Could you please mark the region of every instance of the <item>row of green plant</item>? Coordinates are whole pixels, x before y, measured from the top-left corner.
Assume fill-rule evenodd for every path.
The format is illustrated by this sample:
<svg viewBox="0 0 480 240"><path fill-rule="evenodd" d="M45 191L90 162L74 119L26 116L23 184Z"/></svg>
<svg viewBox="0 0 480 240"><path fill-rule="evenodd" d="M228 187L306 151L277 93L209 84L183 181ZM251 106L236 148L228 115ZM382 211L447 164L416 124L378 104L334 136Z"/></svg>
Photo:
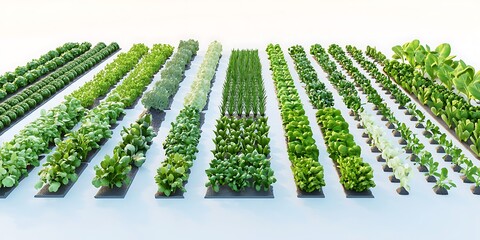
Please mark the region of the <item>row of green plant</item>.
<svg viewBox="0 0 480 240"><path fill-rule="evenodd" d="M478 167L475 166L472 161L463 154L461 149L456 146L452 141L447 139L447 135L441 132L439 127L429 120L425 121L422 113L416 109L412 111L408 106L415 106L415 104L411 102L409 97L401 91L394 91L394 89L398 89L397 85L392 82L386 75L379 71L379 70L374 63L367 60L363 55L361 51L354 47L351 46L346 48L357 62L373 77L384 87L388 90L391 91L395 99L401 98L403 99L408 98L408 103L407 107L412 114L417 117L421 124L425 123L425 129L427 133L423 135L428 138L437 141L444 150L446 154L450 156L452 163L461 167L463 172L470 181L474 182L476 187L480 187L480 173ZM436 177L442 177L441 175Z"/></svg>
<svg viewBox="0 0 480 240"><path fill-rule="evenodd" d="M435 82L439 82L449 90L456 89L460 95L462 95L467 99L480 99L480 71L475 73L475 69L471 66L466 64L463 60L454 60L455 56L451 55L451 46L447 43L440 44L433 51L429 45L422 46L419 40L416 39L401 46L397 45L392 48L394 52L393 59L399 59L403 62L406 62L413 68L424 76Z"/></svg>
<svg viewBox="0 0 480 240"><path fill-rule="evenodd" d="M468 159L462 152L462 150L455 145L453 141L447 139L447 135L444 133L442 133L439 127L429 120L427 120L425 128L428 137L435 140L443 147L446 154L450 157L452 164L455 164L461 168L460 172L469 180L474 183L475 183L475 187L480 189L480 168L474 164L472 160ZM446 159L446 155L444 158Z"/></svg>
<svg viewBox="0 0 480 240"><path fill-rule="evenodd" d="M69 62L90 49L91 44L86 42L81 44L75 43L66 43L59 47L55 50L51 50L37 59L30 60L25 66L20 66L16 67L14 72L6 72L4 75L0 76L0 100L6 98L8 94L12 94L16 92L21 88L33 83L41 77L51 72Z"/></svg>
<svg viewBox="0 0 480 240"><path fill-rule="evenodd" d="M362 150L355 142L352 134L349 133L349 126L338 109L330 108L319 109L316 115L319 126L320 125L330 158L336 163L340 173L340 183L348 190L352 190L357 192L361 192L367 190L376 186L373 180L373 170L369 164L364 162L360 155Z"/></svg>
<svg viewBox="0 0 480 240"><path fill-rule="evenodd" d="M145 87L153 81L153 77L159 70L170 56L172 55L174 48L173 46L166 44L154 44L149 53L143 57L142 61L132 71L122 82L122 83L113 90L111 95L112 97L114 93L118 93L122 97L121 101L128 107L132 105L141 94L145 91Z"/></svg>
<svg viewBox="0 0 480 240"><path fill-rule="evenodd" d="M232 50L227 72L226 80L223 86L223 93L221 106L220 108L223 115L227 113L231 116L244 114L249 117L251 113L255 116L259 115L264 116L265 110L265 105L266 97L261 74L261 66L258 54L258 50Z"/></svg>
<svg viewBox="0 0 480 240"><path fill-rule="evenodd" d="M0 175L1 187L12 187L17 185L21 177L28 175L27 171L29 168L39 166L39 160L42 155L49 152L49 146L54 143L55 139L60 137L69 132L82 117L85 109L81 105L79 100L72 98L67 98L66 101L48 111L42 110L39 118L25 126L19 133L14 136L12 140L3 143L0 149Z"/></svg>
<svg viewBox="0 0 480 240"><path fill-rule="evenodd" d="M349 81L347 81L345 76L339 71L338 71L335 63L329 59L328 53L325 50L320 44L315 44L310 47L310 52L313 56L317 62L328 75L328 79L333 85L337 90L342 98L347 107L353 111L357 115L364 110L362 104L361 106L361 101L355 88L354 84Z"/></svg>
<svg viewBox="0 0 480 240"><path fill-rule="evenodd" d="M146 160L145 155L153 141L153 139L156 135L151 125L152 115L146 114L128 127L130 128L123 128L121 132L122 141L114 148L112 156L106 155L99 165L94 166L95 175L91 183L98 188L102 186L111 188L115 187L120 188L125 184L129 184L131 180L128 176L133 166L134 167L140 168Z"/></svg>
<svg viewBox="0 0 480 240"><path fill-rule="evenodd" d="M219 42L214 41L209 46L203 60L192 84L190 91L185 98L184 107L176 118L163 145L166 157L157 171L157 175L155 176L155 180L158 186L158 192L163 193L166 197L180 190L185 193L184 183L189 179L189 170L196 158L200 136L200 112L206 105L211 86L211 82L213 78L221 56L222 46Z"/></svg>
<svg viewBox="0 0 480 240"><path fill-rule="evenodd" d="M455 131L457 138L461 141L467 143L474 154L480 157L480 125L475 125L480 119L480 111L478 106L473 106L469 104L461 97L453 93L441 85L433 83L430 79L422 77L420 73L407 64L403 64L394 60L386 63L384 70L391 77L407 92L414 95L418 98L419 102L427 106L433 114L441 118L448 127Z"/></svg>
<svg viewBox="0 0 480 240"><path fill-rule="evenodd" d="M40 180L35 187L40 188L47 184L49 192L56 192L63 185L67 185L70 181L75 182L78 177L75 171L79 167L81 163L87 160L87 154L94 149L99 148L100 141L111 138L110 124L115 124L119 116L124 113L124 108L132 105L135 101L143 92L146 87L151 81L154 75L161 67L172 53L173 46L161 44L155 44L150 51L132 71L122 83L110 92L106 99L98 106L89 111L83 120L78 130L68 133L63 141L59 139L56 142L56 149L52 154L48 156L43 168L39 173Z"/></svg>
<svg viewBox="0 0 480 240"><path fill-rule="evenodd" d="M187 66L190 63L197 52L199 47L198 41L190 39L186 41L180 41L177 51L161 72L161 79L155 83L153 89L145 93L142 99L143 105L148 109L152 108L159 110L164 110L168 108L170 97L172 97L178 90L180 82L184 80L184 73Z"/></svg>
<svg viewBox="0 0 480 240"><path fill-rule="evenodd" d="M373 172L369 166L365 169L365 163L357 164L358 160L362 161L358 152L357 158L353 159L344 159L340 160L332 158L338 165L340 170L340 182L346 189L358 191L363 191L369 188L370 181L373 176ZM308 84L313 84L316 82L320 82L310 62L307 58L303 47L297 45L288 49L294 61L295 67L299 75L301 80L307 79ZM319 110L317 113L317 120L322 129L325 127L320 123L324 124L331 119L322 114L328 114L337 113L333 107L333 94L328 90L322 82L321 92L330 97L332 99L327 99L328 105L325 104L319 105ZM352 146L347 146L352 149L350 153L353 153L360 149L355 143L347 142ZM316 94L315 92L307 91L307 94L311 100L316 98L312 96ZM338 154L335 149L329 152L331 156L337 156ZM329 139L328 136L325 140L327 147L329 147ZM338 125L345 125L346 122L342 123L338 121ZM347 123L346 136L348 135L348 125ZM324 116L324 119L320 119L319 116ZM360 167L356 170L354 166ZM337 126L338 130L341 126ZM370 173L372 176L368 177Z"/></svg>
<svg viewBox="0 0 480 240"><path fill-rule="evenodd" d="M178 189L185 193L184 183L188 180L189 174L189 169L193 166L193 162L196 158L197 148L200 138L200 111L196 108L192 106L187 106L182 109L176 119L172 124L171 128L167 137L163 144L166 158L158 169L155 178L155 180L158 186L158 191L162 193L166 196L176 193Z"/></svg>
<svg viewBox="0 0 480 240"><path fill-rule="evenodd" d="M318 190L325 186L323 166L318 161L319 154L308 119L306 115L297 90L296 89L281 47L278 45L269 44L267 48L268 57L270 61L270 67L276 90L280 108L283 126L287 143L287 150L289 158L292 164L291 168L294 176L295 183L298 189L307 192L312 192Z"/></svg>
<svg viewBox="0 0 480 240"><path fill-rule="evenodd" d="M298 45L289 48L289 55L293 58L296 70L298 73L301 81L306 84L306 88L307 94L312 104L315 108L320 109L326 107L332 107L334 104L333 96L331 92L327 90L324 83L319 80L316 72L309 61L305 52L302 46Z"/></svg>
<svg viewBox="0 0 480 240"><path fill-rule="evenodd" d="M400 106L405 107L411 112L417 112L416 105L412 103L409 97L405 94L403 92L400 88L376 67L375 63L369 61L363 56L362 51L351 45L347 45L346 50L355 60L357 62L372 76L376 83L380 84L383 88L388 90L395 98L398 102ZM377 51L376 54L383 55L382 53ZM369 49L374 49L373 47Z"/></svg>
<svg viewBox="0 0 480 240"><path fill-rule="evenodd" d="M273 171L270 166L270 162L269 158L270 150L269 144L270 138L268 137L269 127L267 123L267 118L263 117L254 118L250 117L239 118L231 116L223 116L217 121L214 142L216 148L212 151L214 158L210 163L206 173L208 178L207 187L211 186L214 191L218 192L221 186L227 186L234 191L241 191L246 188L251 187L258 191L268 191L271 185L276 182Z"/></svg>
<svg viewBox="0 0 480 240"><path fill-rule="evenodd" d="M217 121L214 140L215 148L212 152L214 157L206 171L208 179L206 186L218 192L223 185L237 192L251 187L257 191L268 191L272 184L276 182L273 171L270 166L269 126L262 110L265 106L265 97L263 80L261 76L261 66L257 50L232 50L223 91L223 100L221 109L236 109L231 111L227 110L228 114L222 110L222 117ZM252 111L254 116L249 116ZM248 88L256 88L255 90Z"/></svg>
<svg viewBox="0 0 480 240"><path fill-rule="evenodd" d="M196 108L200 111L204 108L207 103L208 95L210 91L211 87L211 83L215 75L216 69L218 65L220 58L222 54L222 46L220 42L214 41L209 46L203 60L192 84L190 91L185 98L184 103L185 106L191 106Z"/></svg>
<svg viewBox="0 0 480 240"><path fill-rule="evenodd" d="M119 54L114 61L108 64L89 81L80 88L74 91L71 95L81 101L83 107L91 106L98 97L106 95L113 85L117 84L122 79L135 67L143 56L148 52L149 48L143 44L134 44L128 52Z"/></svg>
<svg viewBox="0 0 480 240"><path fill-rule="evenodd" d="M75 79L80 75L94 67L98 63L109 56L118 49L118 45L115 42L107 47L102 43L99 44L79 57L58 69L53 73L25 89L21 92L16 94L0 104L0 130L8 126L18 118L22 116L37 106L45 101L51 96Z"/></svg>
<svg viewBox="0 0 480 240"><path fill-rule="evenodd" d="M366 55L372 58L376 62L383 66L384 63L387 59L387 57L382 53L374 47L368 46L367 45L366 54Z"/></svg>

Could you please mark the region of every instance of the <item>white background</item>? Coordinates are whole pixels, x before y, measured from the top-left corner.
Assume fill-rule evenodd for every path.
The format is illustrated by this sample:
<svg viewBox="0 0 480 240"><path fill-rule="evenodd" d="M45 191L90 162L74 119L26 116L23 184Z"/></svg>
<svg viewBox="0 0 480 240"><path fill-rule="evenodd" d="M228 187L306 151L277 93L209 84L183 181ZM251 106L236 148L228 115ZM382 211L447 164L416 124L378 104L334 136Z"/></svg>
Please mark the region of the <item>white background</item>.
<svg viewBox="0 0 480 240"><path fill-rule="evenodd" d="M2 238L17 239L35 238L40 239L139 239L176 237L180 239L283 239L306 238L345 239L450 239L475 238L478 224L479 198L471 194L466 184L461 183L458 174L451 172L451 177L459 187L450 191L448 196L436 196L418 171L413 171L411 196L400 196L394 192L398 184L390 183L361 137L337 93L333 91L337 107L342 109L361 148L364 159L372 165L377 185L372 191L376 199L346 199L331 161L327 155L313 111L303 90L297 82L320 152L320 161L325 168L325 199L298 199L286 152L279 112L268 67L269 63L263 51L270 42L281 43L285 52L290 45L300 43L307 49L311 43L321 43L326 48L330 43L353 44L363 49L368 44L374 45L390 56L390 47L416 38L432 46L446 41L452 44L453 53L475 67L480 67L480 36L478 29L480 4L473 1L407 1L397 2L375 1L172 1L0 1L0 73L8 71L67 41L118 42L125 52L134 43L169 43L176 46L179 39L194 38L200 40L200 50L177 94L172 109L167 115L144 166L140 169L125 200L98 200L93 198L97 190L90 183L94 173L92 165L87 168L65 199L35 199L33 186L38 179L38 168L31 173L7 199L0 201L0 231ZM218 106L223 82L231 48L249 48L260 48L267 95L269 123L271 127L272 167L278 180L274 187L275 199L247 200L222 200L204 199L206 177L204 172L211 158L212 141L215 119L219 117ZM161 145L183 103L183 97L189 90L190 85L211 40L219 40L225 46L213 89L200 144L201 149L192 171L184 199L155 200L156 186L152 178L164 155ZM127 115L114 132L114 136L91 163L98 164L104 155L110 153L118 141L120 129L135 119L143 108L138 104L136 109L127 111ZM56 105L64 96L89 79L107 63L104 63L43 106L48 109ZM1 136L0 142L8 140L24 125L38 116L36 112ZM294 79L298 80L290 58L286 55ZM315 63L320 79L325 80L325 75ZM413 126L402 113L395 116ZM449 166L441 161L441 155L434 153L443 166ZM426 144L428 149L434 151L433 146ZM389 99L389 106L396 106Z"/></svg>

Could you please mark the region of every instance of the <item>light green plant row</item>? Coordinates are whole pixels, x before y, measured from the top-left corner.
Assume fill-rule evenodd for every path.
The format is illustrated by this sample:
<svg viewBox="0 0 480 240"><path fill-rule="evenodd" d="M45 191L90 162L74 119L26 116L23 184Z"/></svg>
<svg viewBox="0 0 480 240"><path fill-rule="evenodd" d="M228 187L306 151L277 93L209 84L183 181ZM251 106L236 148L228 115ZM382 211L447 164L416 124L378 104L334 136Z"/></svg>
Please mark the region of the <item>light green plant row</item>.
<svg viewBox="0 0 480 240"><path fill-rule="evenodd" d="M153 89L145 93L142 99L142 104L148 109L153 108L159 110L165 110L168 106L170 97L174 95L177 91L180 83L184 78L184 72L186 67L198 50L199 46L198 41L189 39L188 41L180 41L177 51L161 72L161 80L157 81Z"/></svg>
<svg viewBox="0 0 480 240"><path fill-rule="evenodd" d="M219 42L215 41L209 45L205 57L202 63L192 84L191 89L187 96L185 97L184 106L191 106L196 108L200 111L204 108L207 102L208 94L211 88L211 82L215 74L216 68L220 59L222 50L222 46Z"/></svg>
<svg viewBox="0 0 480 240"><path fill-rule="evenodd" d="M112 92L111 97L117 92L120 96L122 101L126 107L130 106L136 101L137 97L141 95L144 92L145 88L153 79L154 74L158 72L165 62L171 55L173 52L173 47L169 45L165 44L154 44L149 54L145 56L136 68L123 80L122 84L116 87ZM109 100L109 97L106 99Z"/></svg>
<svg viewBox="0 0 480 240"><path fill-rule="evenodd" d="M95 75L92 80L89 81L81 87L73 92L71 95L81 101L83 107L87 107L92 105L95 99L108 93L111 87L119 81L129 72L133 69L144 55L148 52L149 48L143 44L135 44L128 52L119 54L117 58L112 62L105 66L105 68Z"/></svg>

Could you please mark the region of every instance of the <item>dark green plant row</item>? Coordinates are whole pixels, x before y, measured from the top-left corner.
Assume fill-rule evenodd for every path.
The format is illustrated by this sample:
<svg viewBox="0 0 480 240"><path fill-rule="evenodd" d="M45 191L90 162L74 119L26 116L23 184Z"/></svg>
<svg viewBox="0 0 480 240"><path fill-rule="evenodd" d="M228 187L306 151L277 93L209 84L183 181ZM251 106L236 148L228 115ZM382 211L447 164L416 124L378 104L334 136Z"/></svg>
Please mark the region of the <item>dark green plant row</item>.
<svg viewBox="0 0 480 240"><path fill-rule="evenodd" d="M329 59L328 54L322 46L318 44L311 45L310 52L313 56L317 62L322 68L329 76L328 79L333 85L337 90L342 98L347 107L353 111L357 115L363 111L360 98L359 98L357 90L355 88L354 84L346 80L346 77L342 73L338 71L335 63Z"/></svg>
<svg viewBox="0 0 480 240"><path fill-rule="evenodd" d="M207 187L211 186L214 191L218 193L220 186L228 186L234 191L241 191L248 187L252 187L257 191L268 191L271 185L276 182L273 171L270 166L270 161L268 157L270 153L270 149L269 145L270 139L268 136L269 128L266 117L261 117L256 118L250 117L239 118L227 116L223 116L217 121L214 142L216 148L212 151L214 158L210 163L206 173L208 178Z"/></svg>
<svg viewBox="0 0 480 240"><path fill-rule="evenodd" d="M364 163L360 157L360 148L353 142L353 137L348 131L348 125L344 120L339 111L337 112L333 107L333 96L331 92L326 89L323 83L322 92L328 93L327 95L331 98L329 106L320 105L317 115L317 120L324 134L324 138L332 160L337 163L340 170L340 182L346 189L360 192L376 185L372 181L373 175L373 171L369 165ZM299 46L294 46L289 49L299 75L301 79L308 79L310 83L319 82L317 75L310 62L307 58L303 47ZM341 139L330 138L328 130L329 126L331 131L335 126L335 130L342 130L342 136L352 140L352 141L345 139L346 142L340 143ZM339 148L343 150L349 149L345 153L349 154L352 158L348 159L340 155ZM316 98L311 97L315 92L306 91L311 100ZM333 142L336 142L335 149L329 146L333 146ZM337 128L334 124L338 124Z"/></svg>
<svg viewBox="0 0 480 240"><path fill-rule="evenodd" d="M162 161L161 167L157 169L155 180L158 186L158 192L162 193L166 196L177 193L178 190L185 192L184 183L188 180L189 174L189 169L193 166L193 162L196 158L197 149L200 139L200 111L196 108L191 106L187 106L182 109L176 119L172 124L168 135L163 145L166 157L164 161Z"/></svg>
<svg viewBox="0 0 480 240"><path fill-rule="evenodd" d="M111 136L110 124L115 124L119 116L124 113L124 108L133 104L138 97L142 94L146 87L152 80L154 75L161 67L172 53L173 47L169 45L159 44L155 44L150 51L132 71L122 83L110 92L106 99L98 106L89 111L83 120L79 129L67 134L63 141L59 139L56 142L56 148L55 152L47 157L47 161L39 172L40 180L35 187L40 188L47 184L49 192L56 192L62 186L76 181L78 177L75 171L81 163L86 161L87 154L91 151L100 147L99 142L105 139L109 139Z"/></svg>
<svg viewBox="0 0 480 240"><path fill-rule="evenodd" d="M184 107L176 118L163 145L165 152L166 159L162 163L155 176L155 180L158 186L158 191L168 197L172 194L176 194L178 189L186 193L184 186L189 177L189 172L198 151L198 146L200 139L200 112L205 107L211 87L211 83L221 56L222 46L219 42L214 41L210 44L200 67L192 84L190 91L185 98Z"/></svg>
<svg viewBox="0 0 480 240"><path fill-rule="evenodd" d="M387 60L387 57L382 53L375 48L376 47L367 46L366 53L367 57L368 56L375 60L374 61L383 66L385 61Z"/></svg>
<svg viewBox="0 0 480 240"><path fill-rule="evenodd" d="M93 77L93 79L84 84L82 87L74 91L71 95L81 101L83 107L87 107L93 105L95 99L108 93L112 86L117 83L127 75L138 63L143 56L148 52L149 48L143 44L134 44L128 52L119 54L114 61L110 63L102 70Z"/></svg>
<svg viewBox="0 0 480 240"><path fill-rule="evenodd" d="M90 49L91 44L86 42L81 44L75 43L66 43L59 47L43 55L38 59L33 59L24 66L18 66L14 72L6 72L4 75L0 76L0 100L6 98L8 94L13 94L21 88L33 83L41 77L59 68Z"/></svg>
<svg viewBox="0 0 480 240"><path fill-rule="evenodd" d="M34 84L31 85L19 93L0 104L0 130L8 126L17 119L44 102L51 96L62 89L79 76L92 68L101 61L109 56L118 49L118 44L113 43L107 47L104 43L99 43L99 44L79 57L58 69L53 73Z"/></svg>
<svg viewBox="0 0 480 240"><path fill-rule="evenodd" d="M355 143L353 136L349 132L347 123L338 109L329 108L318 109L316 116L325 140L330 158L336 163L340 173L340 183L348 190L352 190L357 192L361 192L367 190L376 186L373 180L373 170L369 164L364 162L362 158L360 157L361 151L360 147Z"/></svg>
<svg viewBox="0 0 480 240"><path fill-rule="evenodd" d="M31 123L27 125L16 135L9 142L4 142L0 150L0 175L1 187L12 187L18 184L21 177L28 176L27 169L31 167L36 167L40 165L39 161L41 156L49 151L49 147L56 139L69 132L82 117L85 110L81 105L79 100L72 98L67 98L66 101L48 111L42 110L40 117Z"/></svg>
<svg viewBox="0 0 480 240"><path fill-rule="evenodd" d="M439 161L435 161L431 153L424 149L424 145L419 143L419 140L415 134L404 124L396 119L388 106L383 101L376 89L372 87L371 82L354 66L352 61L348 58L342 48L337 45L331 45L329 50L332 55L348 73L353 78L355 82L359 84L368 96L368 101L377 106L383 115L387 118L389 122L393 124L397 130L406 134L401 136L408 142L406 148L411 150L415 149L416 156L415 161L422 166L424 166L428 169L425 175L431 178L435 178L436 183L433 187L434 189L441 188L448 190L455 185L448 177L448 172L447 168L439 169Z"/></svg>
<svg viewBox="0 0 480 240"><path fill-rule="evenodd" d="M319 80L316 72L309 61L305 52L302 46L297 45L289 48L289 53L294 61L295 67L299 75L301 81L306 84L306 88L307 94L313 106L317 109L328 107L332 107L334 104L333 96L331 92L327 90L324 83Z"/></svg>
<svg viewBox="0 0 480 240"><path fill-rule="evenodd" d="M102 186L111 188L115 187L120 188L125 184L129 184L131 180L128 175L133 167L141 167L146 160L145 155L153 141L153 139L156 135L151 125L152 119L152 115L146 114L128 127L130 128L123 128L121 132L122 141L114 148L112 156L106 155L99 165L94 166L95 176L91 183L98 188Z"/></svg>
<svg viewBox="0 0 480 240"><path fill-rule="evenodd" d="M186 41L180 41L177 51L161 72L161 80L156 81L153 89L145 93L142 99L143 106L148 109L152 108L163 111L168 108L170 97L172 97L178 90L180 82L184 80L184 73L187 66L196 54L199 48L198 41L190 39Z"/></svg>
<svg viewBox="0 0 480 240"><path fill-rule="evenodd" d="M294 175L295 184L300 191L313 192L320 189L325 186L323 166L318 161L319 154L309 122L295 86L282 50L278 44L269 44L267 49L270 65L279 103L284 130L287 143L287 150L289 158L292 164L291 168Z"/></svg>
<svg viewBox="0 0 480 240"><path fill-rule="evenodd" d="M239 116L243 114L249 117L252 112L254 116L259 115L264 116L265 110L265 105L266 97L261 74L261 67L260 60L258 56L258 50L232 50L229 62L226 79L223 88L223 92L221 108L221 112L224 116L227 112L231 117L235 114Z"/></svg>

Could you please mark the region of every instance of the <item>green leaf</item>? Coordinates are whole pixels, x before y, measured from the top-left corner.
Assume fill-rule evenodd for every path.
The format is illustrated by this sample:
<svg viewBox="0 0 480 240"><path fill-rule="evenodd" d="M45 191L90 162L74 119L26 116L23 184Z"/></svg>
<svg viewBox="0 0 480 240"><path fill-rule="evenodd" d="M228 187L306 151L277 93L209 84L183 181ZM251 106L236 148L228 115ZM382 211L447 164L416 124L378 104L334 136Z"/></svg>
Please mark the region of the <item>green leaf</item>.
<svg viewBox="0 0 480 240"><path fill-rule="evenodd" d="M427 73L430 77L430 79L434 80L436 78L434 66L436 65L437 60L436 56L430 53L428 53L426 58L425 61L425 69Z"/></svg>
<svg viewBox="0 0 480 240"><path fill-rule="evenodd" d="M392 49L395 54L393 57L395 58L398 57L398 58L403 60L404 58L403 54L403 50L401 46L397 45L397 46L392 47Z"/></svg>
<svg viewBox="0 0 480 240"><path fill-rule="evenodd" d="M8 176L6 177L2 180L2 185L6 187L13 187L15 183L15 178L14 180L12 176Z"/></svg>
<svg viewBox="0 0 480 240"><path fill-rule="evenodd" d="M49 192L57 192L59 188L62 185L58 182L52 182L49 187L49 189L48 187Z"/></svg>
<svg viewBox="0 0 480 240"><path fill-rule="evenodd" d="M435 52L437 52L441 58L446 58L450 55L451 51L451 46L447 43L443 43L436 47Z"/></svg>
<svg viewBox="0 0 480 240"><path fill-rule="evenodd" d="M473 82L480 81L480 71L476 72L476 73L473 78Z"/></svg>
<svg viewBox="0 0 480 240"><path fill-rule="evenodd" d="M178 167L176 170L176 172L183 175L185 172L185 168L183 167Z"/></svg>
<svg viewBox="0 0 480 240"><path fill-rule="evenodd" d="M453 79L453 83L454 83L456 88L461 92L467 95L468 96L469 94L467 93L469 93L467 89L468 85L470 85L472 79L470 78L468 74L462 74L462 75L458 77Z"/></svg>
<svg viewBox="0 0 480 240"><path fill-rule="evenodd" d="M44 182L40 181L35 184L35 189L37 189L37 190L42 188L44 186Z"/></svg>
<svg viewBox="0 0 480 240"><path fill-rule="evenodd" d="M450 89L452 84L452 79L449 72L444 68L440 68L437 72L438 77L443 84L448 88ZM430 76L430 73L429 74Z"/></svg>
<svg viewBox="0 0 480 240"><path fill-rule="evenodd" d="M480 100L480 81L476 81L474 82L473 82L467 87L468 91L475 99Z"/></svg>

